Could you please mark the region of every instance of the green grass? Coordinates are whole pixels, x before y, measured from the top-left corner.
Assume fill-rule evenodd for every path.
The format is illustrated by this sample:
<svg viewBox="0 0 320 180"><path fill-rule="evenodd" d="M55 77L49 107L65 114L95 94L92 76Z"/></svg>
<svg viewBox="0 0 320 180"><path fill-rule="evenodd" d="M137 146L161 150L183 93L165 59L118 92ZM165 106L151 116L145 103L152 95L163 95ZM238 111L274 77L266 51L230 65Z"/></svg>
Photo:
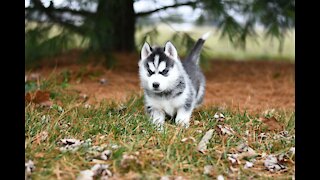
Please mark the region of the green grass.
<svg viewBox="0 0 320 180"><path fill-rule="evenodd" d="M134 174L141 179L158 179L165 175L187 177L191 179L212 179L203 173L204 165L213 165L217 175L222 174L225 178L229 175L243 179L253 178L266 179L273 179L272 176L277 179L290 179L294 173L294 164L287 162L288 170L280 173L272 173L257 165L256 169L243 169L243 164L231 166L240 170L232 173L229 168L231 165L226 155L232 152L237 145L249 139L245 136L245 130L250 130L250 139L249 146L259 153L276 154L288 151L290 147L295 147L294 137L288 140L282 138L278 139L272 138L278 133L268 132L262 128L262 123L258 121L259 114L249 114L229 109L220 111L225 115L226 119L224 123L231 126L237 135L224 136L215 131L208 145L208 154L203 154L197 151L197 145L207 130L215 128L218 122L212 117L218 111L218 107L201 108L194 111L192 121L199 121L198 125L193 124L187 129L182 129L170 122L166 123L164 132L157 132L149 122L144 112L143 97L135 94L124 103L109 102L105 101L98 104L92 104L92 108L85 108L83 101L77 93L63 85L64 81L59 80L64 75L53 75L40 81L40 88L55 94L51 100L54 104L52 108L40 107L32 103L25 103L25 153L26 161L30 159L35 163L36 170L31 175L32 179L75 179L80 171L91 168L94 163L90 162L90 155L89 150L93 145L97 146L108 145L106 149L110 149L110 145L115 144L120 147L113 150L111 158L104 162L110 165L110 169L115 176L130 176ZM67 152L63 153L59 151L59 140L65 138L73 138L81 140L92 139L90 146L80 148L77 152ZM279 122L283 124L290 137L295 134L295 112L288 112L276 111L267 115L276 117ZM137 151L141 154L135 155L138 160L125 167L121 162L124 154L135 154ZM44 131L48 132L48 137L42 141L36 141L40 134ZM258 140L257 137L261 132L265 132L271 136L263 140ZM181 142L182 138L194 137L196 141Z"/></svg>

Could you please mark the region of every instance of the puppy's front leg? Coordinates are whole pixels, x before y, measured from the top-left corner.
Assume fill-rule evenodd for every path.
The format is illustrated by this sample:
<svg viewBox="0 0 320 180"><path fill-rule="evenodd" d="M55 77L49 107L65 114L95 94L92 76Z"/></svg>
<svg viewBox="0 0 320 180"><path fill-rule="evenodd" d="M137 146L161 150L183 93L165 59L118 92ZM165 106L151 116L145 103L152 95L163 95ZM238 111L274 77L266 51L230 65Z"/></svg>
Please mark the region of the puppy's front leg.
<svg viewBox="0 0 320 180"><path fill-rule="evenodd" d="M177 115L175 120L176 124L180 125L186 128L188 128L190 123L189 124L192 113L192 108L191 108L187 110L183 107L177 110Z"/></svg>
<svg viewBox="0 0 320 180"><path fill-rule="evenodd" d="M163 111L156 109L150 108L150 111L149 111L151 118L152 123L157 126L158 130L162 131L163 130L163 126L165 121L165 113Z"/></svg>

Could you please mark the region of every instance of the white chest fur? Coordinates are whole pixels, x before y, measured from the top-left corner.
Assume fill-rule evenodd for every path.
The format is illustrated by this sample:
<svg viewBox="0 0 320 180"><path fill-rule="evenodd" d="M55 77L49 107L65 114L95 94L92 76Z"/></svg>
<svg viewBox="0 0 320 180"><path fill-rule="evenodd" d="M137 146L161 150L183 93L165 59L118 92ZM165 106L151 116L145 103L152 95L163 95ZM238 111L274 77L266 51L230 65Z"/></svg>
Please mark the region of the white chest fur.
<svg viewBox="0 0 320 180"><path fill-rule="evenodd" d="M146 100L147 104L159 110L163 111L167 114L171 116L172 116L175 114L176 114L177 109L183 106L184 106L186 98L186 93L184 92L179 96L175 98L169 99L157 97L147 97Z"/></svg>

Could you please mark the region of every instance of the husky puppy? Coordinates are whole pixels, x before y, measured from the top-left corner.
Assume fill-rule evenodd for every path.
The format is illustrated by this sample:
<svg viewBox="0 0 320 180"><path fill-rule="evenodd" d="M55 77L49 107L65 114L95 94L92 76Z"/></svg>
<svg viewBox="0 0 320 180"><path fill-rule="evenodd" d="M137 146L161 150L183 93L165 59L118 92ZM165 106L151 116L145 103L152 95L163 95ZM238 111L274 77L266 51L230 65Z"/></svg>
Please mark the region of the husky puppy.
<svg viewBox="0 0 320 180"><path fill-rule="evenodd" d="M152 123L162 130L166 115L175 118L175 123L184 127L188 128L193 109L200 105L202 103L205 91L205 78L199 66L199 56L203 45L205 41L211 33L209 32L200 37L186 58L181 62L176 49L170 41L166 42L165 47L151 47L146 41L141 50L141 58L138 63L139 69L139 74L142 88L144 89L144 95L145 109L148 115L150 116Z"/></svg>

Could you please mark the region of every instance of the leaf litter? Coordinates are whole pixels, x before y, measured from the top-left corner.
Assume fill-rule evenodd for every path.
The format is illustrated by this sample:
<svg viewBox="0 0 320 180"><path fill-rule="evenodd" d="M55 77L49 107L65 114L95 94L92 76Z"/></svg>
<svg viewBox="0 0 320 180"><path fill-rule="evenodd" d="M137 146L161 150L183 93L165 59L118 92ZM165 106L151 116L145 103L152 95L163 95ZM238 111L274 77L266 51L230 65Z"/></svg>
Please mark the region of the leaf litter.
<svg viewBox="0 0 320 180"><path fill-rule="evenodd" d="M100 156L100 157L102 160L106 160L110 159L112 152L111 150L106 150L102 152Z"/></svg>
<svg viewBox="0 0 320 180"><path fill-rule="evenodd" d="M28 160L25 164L25 179L28 179L32 172L35 170L35 166L33 161L32 160Z"/></svg>
<svg viewBox="0 0 320 180"><path fill-rule="evenodd" d="M254 163L252 162L246 161L245 166L244 164L244 169L246 169L250 168L254 166Z"/></svg>
<svg viewBox="0 0 320 180"><path fill-rule="evenodd" d="M233 135L235 133L233 129L227 125L217 125L218 132L219 132L223 135L227 135L225 134L229 135Z"/></svg>
<svg viewBox="0 0 320 180"><path fill-rule="evenodd" d="M27 102L31 102L39 105L45 107L51 107L53 104L51 100L50 99L50 92L46 91L37 90L37 91L33 93L29 92L28 91L25 95L25 99Z"/></svg>
<svg viewBox="0 0 320 180"><path fill-rule="evenodd" d="M276 118L272 116L272 117L269 118L265 117L260 117L258 120L262 122L263 124L264 122L264 126L266 126L268 130L273 131L281 131L283 128L283 126L278 122Z"/></svg>
<svg viewBox="0 0 320 180"><path fill-rule="evenodd" d="M216 176L216 171L213 165L207 165L203 167L205 168L204 169L203 174L206 175L213 177Z"/></svg>
<svg viewBox="0 0 320 180"><path fill-rule="evenodd" d="M207 150L207 144L208 144L210 139L211 139L213 135L214 129L209 129L211 130L208 130L202 138L198 145L197 150L200 152L205 154Z"/></svg>
<svg viewBox="0 0 320 180"><path fill-rule="evenodd" d="M62 152L70 151L73 152L77 151L80 147L89 147L91 144L91 139L87 139L86 141L76 139L68 138L66 139L61 139L58 143L58 144L63 147L61 147L58 149Z"/></svg>
<svg viewBox="0 0 320 180"><path fill-rule="evenodd" d="M259 155L254 151L256 150L254 150L246 144L244 143L239 144L236 148L236 151L237 149L238 153L227 154L228 158L228 159L231 163L232 164L241 164L241 160L244 158L249 158Z"/></svg>
<svg viewBox="0 0 320 180"><path fill-rule="evenodd" d="M265 160L264 163L265 168L271 172L275 172L286 168L286 166L282 164L278 161L278 158L274 155L268 155Z"/></svg>
<svg viewBox="0 0 320 180"><path fill-rule="evenodd" d="M89 169L81 171L80 172L77 178L77 180L93 180L95 176L95 178L100 177L100 179L108 179L108 178L113 176L113 174L109 169L109 165L105 164L96 164L90 169Z"/></svg>
<svg viewBox="0 0 320 180"><path fill-rule="evenodd" d="M216 112L214 116L213 116L215 120L219 122L223 122L225 120L225 116L221 113L220 112Z"/></svg>
<svg viewBox="0 0 320 180"><path fill-rule="evenodd" d="M184 138L180 141L183 142L190 142L188 141L196 142L196 139L193 137L186 137L188 138Z"/></svg>

